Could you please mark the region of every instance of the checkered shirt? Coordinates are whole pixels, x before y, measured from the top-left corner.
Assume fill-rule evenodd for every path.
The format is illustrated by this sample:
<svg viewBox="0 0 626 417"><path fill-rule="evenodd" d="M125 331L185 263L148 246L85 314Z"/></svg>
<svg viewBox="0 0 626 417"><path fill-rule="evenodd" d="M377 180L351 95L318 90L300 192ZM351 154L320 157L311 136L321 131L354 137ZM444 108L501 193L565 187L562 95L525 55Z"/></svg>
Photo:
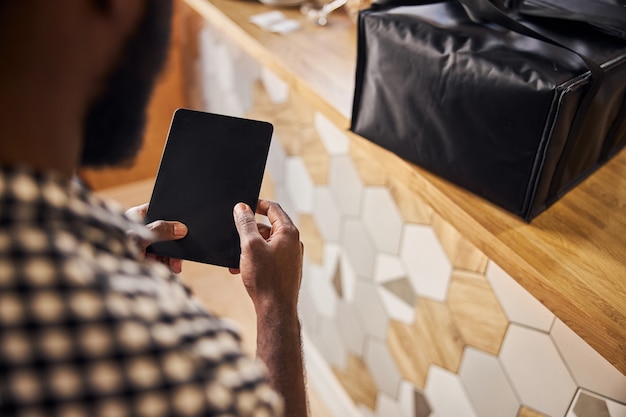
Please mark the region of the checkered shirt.
<svg viewBox="0 0 626 417"><path fill-rule="evenodd" d="M40 175L25 168L0 169L0 416L124 417L129 416L273 416L282 414L282 401L266 382L266 370L263 364L244 355L238 334L232 326L209 313L181 282L164 265L144 259L139 250L127 237L128 230L143 236L149 232L81 186L49 173Z"/></svg>

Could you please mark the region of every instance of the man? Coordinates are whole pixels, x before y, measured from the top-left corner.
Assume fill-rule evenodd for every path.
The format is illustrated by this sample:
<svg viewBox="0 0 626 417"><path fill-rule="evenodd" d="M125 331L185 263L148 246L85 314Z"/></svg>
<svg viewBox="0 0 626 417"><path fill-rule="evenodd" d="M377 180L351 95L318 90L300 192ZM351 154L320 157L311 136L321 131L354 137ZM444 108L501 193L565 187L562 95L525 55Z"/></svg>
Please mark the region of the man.
<svg viewBox="0 0 626 417"><path fill-rule="evenodd" d="M179 260L165 260L165 265L144 257L142 247L157 234L161 240L182 238L188 231L182 223L161 221L151 224L152 232L114 210L71 179L79 167L117 164L132 157L139 146L145 108L156 74L162 65L168 37L172 0L0 0L0 321L0 415L5 416L255 416L281 415L306 416L306 411L299 328L296 307L302 269L302 248L296 228L276 203L259 201L259 214L267 215L272 227L257 225L250 208L240 203L234 209L234 218L243 244L239 271L257 312L258 333L257 356L262 362L244 356L238 336L230 326L210 314L170 270L180 270ZM128 231L144 245L127 236Z"/></svg>

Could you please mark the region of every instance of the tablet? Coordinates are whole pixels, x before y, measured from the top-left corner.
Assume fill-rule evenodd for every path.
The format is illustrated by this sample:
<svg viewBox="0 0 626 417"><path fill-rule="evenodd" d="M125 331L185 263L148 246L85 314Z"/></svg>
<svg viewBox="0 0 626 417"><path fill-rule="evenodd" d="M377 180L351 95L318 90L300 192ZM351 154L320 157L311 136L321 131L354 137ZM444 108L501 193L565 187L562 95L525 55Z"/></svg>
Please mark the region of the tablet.
<svg viewBox="0 0 626 417"><path fill-rule="evenodd" d="M186 109L177 109L174 114L160 164L145 220L146 224L158 220L173 220L182 222L188 226L188 234L181 240L154 243L146 249L150 253L238 269L240 254L240 241L233 218L233 206L239 202L247 203L254 211L257 203L274 126L267 122L227 116Z"/></svg>

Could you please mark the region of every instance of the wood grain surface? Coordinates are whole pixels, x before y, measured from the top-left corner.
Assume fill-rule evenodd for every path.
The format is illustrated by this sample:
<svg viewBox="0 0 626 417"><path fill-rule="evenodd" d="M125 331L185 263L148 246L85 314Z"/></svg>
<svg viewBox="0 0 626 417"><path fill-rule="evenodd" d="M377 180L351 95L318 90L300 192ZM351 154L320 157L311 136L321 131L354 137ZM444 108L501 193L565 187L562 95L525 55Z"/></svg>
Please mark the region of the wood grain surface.
<svg viewBox="0 0 626 417"><path fill-rule="evenodd" d="M349 134L353 150L369 164L371 170L383 169L396 198L398 192L416 196L423 200L474 245L511 275L525 288L625 375L626 368L626 151L622 152L544 213L528 224L485 201L401 159L389 152L356 135ZM257 2L233 0L182 0L198 12L214 27L222 31L253 57L288 83L291 89L302 95L318 110L340 127L347 130L353 90L356 53L356 29L347 14L337 13L332 15L327 27L316 27L306 22L296 9L281 9L287 16L301 21L303 29L285 36L265 32L248 21L251 15L273 10Z"/></svg>

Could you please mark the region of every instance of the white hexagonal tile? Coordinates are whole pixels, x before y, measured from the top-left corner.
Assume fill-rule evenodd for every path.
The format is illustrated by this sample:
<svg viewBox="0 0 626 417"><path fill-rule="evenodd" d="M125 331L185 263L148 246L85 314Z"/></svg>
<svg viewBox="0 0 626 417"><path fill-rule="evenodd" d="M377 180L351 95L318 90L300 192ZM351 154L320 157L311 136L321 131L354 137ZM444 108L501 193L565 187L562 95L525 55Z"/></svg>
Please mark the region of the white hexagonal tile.
<svg viewBox="0 0 626 417"><path fill-rule="evenodd" d="M510 379L513 387L523 404L550 416L565 415L566 411L576 392L576 385L572 377L548 334L514 324L510 324L501 348L499 356L503 367Z"/></svg>
<svg viewBox="0 0 626 417"><path fill-rule="evenodd" d="M266 166L266 169L275 183L283 183L285 176L284 172L285 170L285 162L287 158L286 154L281 144L278 136L276 132L274 132L270 145Z"/></svg>
<svg viewBox="0 0 626 417"><path fill-rule="evenodd" d="M374 277L374 281L381 283L398 279L407 276L407 273L399 257L399 256L382 253L377 253L376 257Z"/></svg>
<svg viewBox="0 0 626 417"><path fill-rule="evenodd" d="M459 373L462 382L476 411L480 417L516 417L520 404L501 367L497 358L474 348L466 348L463 357Z"/></svg>
<svg viewBox="0 0 626 417"><path fill-rule="evenodd" d="M344 220L342 245L353 268L359 278L367 280L373 280L373 275L376 251L361 221L351 218Z"/></svg>
<svg viewBox="0 0 626 417"><path fill-rule="evenodd" d="M434 412L440 417L478 417L464 388L458 376L458 375L434 365L432 365L429 370L425 388L426 395Z"/></svg>
<svg viewBox="0 0 626 417"><path fill-rule="evenodd" d="M360 357L363 355L363 349L365 337L365 333L360 319L355 306L349 304L342 300L340 300L338 304L336 319L340 335L347 350Z"/></svg>
<svg viewBox="0 0 626 417"><path fill-rule="evenodd" d="M385 187L366 187L363 194L362 211L362 220L377 249L387 253L394 254L398 253L402 231L403 221L391 195L390 191Z"/></svg>
<svg viewBox="0 0 626 417"><path fill-rule="evenodd" d="M264 87L269 96L271 101L275 104L279 104L284 103L288 100L289 94L289 86L281 79L277 76L271 71L264 66L261 70L261 79Z"/></svg>
<svg viewBox="0 0 626 417"><path fill-rule="evenodd" d="M335 319L321 318L318 324L318 328L314 338L314 343L318 348L319 352L329 364L337 367L341 369L345 369L347 365L347 354L341 340L339 331Z"/></svg>
<svg viewBox="0 0 626 417"><path fill-rule="evenodd" d="M298 212L296 208L292 202L291 198L287 190L285 185L280 183L275 185L274 193L275 195L275 201L280 204L281 208L287 213L292 220L297 224L298 220Z"/></svg>
<svg viewBox="0 0 626 417"><path fill-rule="evenodd" d="M414 320L415 315L414 302L410 304L405 300L402 299L397 295L382 286L378 286L377 289L380 299L389 317L407 324L411 324Z"/></svg>
<svg viewBox="0 0 626 417"><path fill-rule="evenodd" d="M408 224L404 228L400 256L405 266L415 290L418 295L440 301L445 301L452 271L452 267L436 235L430 226Z"/></svg>
<svg viewBox="0 0 626 417"><path fill-rule="evenodd" d="M364 405L363 404L359 404L358 406L358 410L362 417L376 417L376 416L373 411Z"/></svg>
<svg viewBox="0 0 626 417"><path fill-rule="evenodd" d="M319 315L311 294L308 289L308 285L302 285L298 301L298 312L302 325L303 331L309 334L315 334L317 327L317 323Z"/></svg>
<svg viewBox="0 0 626 417"><path fill-rule="evenodd" d="M349 156L340 156L331 158L329 171L329 184L336 203L342 213L346 215L357 216L360 214L360 208L362 193L364 187L361 181L352 161Z"/></svg>
<svg viewBox="0 0 626 417"><path fill-rule="evenodd" d="M385 341L388 327L388 316L381 302L374 285L359 281L356 285L355 299L354 303L360 316L363 325L367 333L380 339Z"/></svg>
<svg viewBox="0 0 626 417"><path fill-rule="evenodd" d="M487 269L486 275L506 315L510 321L540 330L546 332L550 330L555 317L552 313L519 284L508 274L493 262L489 262Z"/></svg>
<svg viewBox="0 0 626 417"><path fill-rule="evenodd" d="M313 210L314 184L301 157L287 157L285 164L285 185L287 190L294 205L298 212L302 213L311 214Z"/></svg>
<svg viewBox="0 0 626 417"><path fill-rule="evenodd" d="M397 397L401 376L391 355L388 350L385 342L376 338L369 337L366 343L365 361L377 386L378 390L388 395L393 398ZM380 401L380 393L379 398Z"/></svg>
<svg viewBox="0 0 626 417"><path fill-rule="evenodd" d="M626 404L626 377L559 319L556 319L551 331L551 337L578 385L583 388Z"/></svg>
<svg viewBox="0 0 626 417"><path fill-rule="evenodd" d="M314 195L313 210L313 216L320 232L325 241L339 242L341 235L341 214L335 202L329 187L325 186L315 187Z"/></svg>
<svg viewBox="0 0 626 417"><path fill-rule="evenodd" d="M319 314L328 318L335 318L337 310L338 297L331 281L323 267L310 262L306 262L303 274L303 278L306 288L310 295Z"/></svg>
<svg viewBox="0 0 626 417"><path fill-rule="evenodd" d="M378 417L399 417L403 414L401 408L396 400L381 392L378 396L376 407L376 413Z"/></svg>
<svg viewBox="0 0 626 417"><path fill-rule="evenodd" d="M355 293L356 289L357 277L356 273L353 268L347 255L343 252L341 256L340 265L340 270L342 285L342 290L343 298L347 301L352 303L355 299Z"/></svg>
<svg viewBox="0 0 626 417"><path fill-rule="evenodd" d="M314 118L314 123L319 136L323 143L328 154L332 156L345 155L349 152L349 140L346 134L333 123L320 113L316 111Z"/></svg>

